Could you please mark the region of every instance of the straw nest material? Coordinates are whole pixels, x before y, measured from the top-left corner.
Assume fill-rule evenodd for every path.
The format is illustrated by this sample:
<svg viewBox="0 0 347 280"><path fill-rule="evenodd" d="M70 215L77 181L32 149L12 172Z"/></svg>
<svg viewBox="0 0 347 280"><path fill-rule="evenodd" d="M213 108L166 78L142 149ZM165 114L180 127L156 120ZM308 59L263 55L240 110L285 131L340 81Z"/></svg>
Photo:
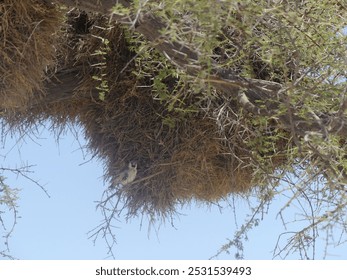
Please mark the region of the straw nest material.
<svg viewBox="0 0 347 280"><path fill-rule="evenodd" d="M114 192L123 199L130 215L141 213L162 214L173 211L177 204L195 199L205 202L215 201L232 193L244 193L259 185L266 183L268 178L255 167L260 155L263 160L263 168L274 172L285 160L281 153L290 145L284 135L281 141L274 141L268 150L260 151L254 141L261 136L262 130L249 121L249 116L243 115L235 101L217 92L200 102L195 112L184 115L168 110L165 103L155 99L151 90L151 79L137 79L132 73L135 66L132 52L120 26L109 26L107 18L74 10L68 13L65 23L61 22L60 10L34 1L5 1L1 4L3 44L0 49L2 60L1 73L10 73L2 79L1 90L2 108L15 109L15 113L3 114L3 118L12 129L32 126L44 120L51 120L54 127L61 129L68 121L83 126L90 150L105 163L105 178L111 182L130 161L137 162L138 172L135 181L125 186L118 186ZM60 78L62 73L71 76L71 80L78 81L72 92L61 92L62 98L54 98L44 86L55 84L64 88ZM48 78L42 83L46 68L55 64L55 75ZM264 127L263 135L277 133L274 124ZM54 35L59 31L64 34L57 43ZM171 125L165 124L164 119L171 119Z"/></svg>
<svg viewBox="0 0 347 280"><path fill-rule="evenodd" d="M56 52L56 43L63 18L61 11L50 5L45 4L41 1L24 0L20 1L4 0L0 2L0 101L1 107L8 109L14 109L25 106L30 99L35 98L42 98L43 94L42 86L47 69L55 64Z"/></svg>

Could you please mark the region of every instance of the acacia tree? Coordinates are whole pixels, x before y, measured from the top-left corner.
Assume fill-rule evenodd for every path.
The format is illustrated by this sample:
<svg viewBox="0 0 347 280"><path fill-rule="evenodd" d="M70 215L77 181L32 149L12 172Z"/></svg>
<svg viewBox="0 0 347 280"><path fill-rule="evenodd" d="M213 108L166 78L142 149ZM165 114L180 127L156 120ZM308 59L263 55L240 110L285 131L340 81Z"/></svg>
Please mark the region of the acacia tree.
<svg viewBox="0 0 347 280"><path fill-rule="evenodd" d="M341 226L341 234L345 235L346 225L344 214L346 210L345 167L345 140L346 136L345 113L347 104L346 93L346 36L343 30L346 26L346 6L340 1L259 1L216 1L211 6L211 1L138 1L102 1L98 4L94 4L89 1L79 4L82 9L109 14L112 10L112 18L127 26L144 37L146 41L141 43L162 53L165 61L172 65L176 74L186 84L204 88L211 88L230 95L248 113L255 117L255 122L267 125L274 121L278 127L289 133L292 144L285 155L288 159L284 173L271 175L279 178L291 192L287 205L296 200L306 200L309 204L309 212L305 216L308 222L307 226L292 234L289 242L284 249L278 247L274 254L280 255L284 252L301 251L303 258L314 258L314 253L310 256L306 249L315 244L318 228L329 230ZM255 225L255 214L222 250L226 250L231 246L236 246L239 250L238 255L242 258L242 247L239 242L249 229ZM284 189L273 190L263 193L256 213L262 212L266 203ZM228 109L221 107L216 121L224 132L227 128L226 117ZM261 139L270 150L272 138L262 134ZM177 96L166 95L167 102L172 105ZM153 67L158 67L158 60L148 62ZM60 1L73 6L75 1ZM178 96L180 100L187 98L184 94ZM250 141L250 147L257 144Z"/></svg>
<svg viewBox="0 0 347 280"><path fill-rule="evenodd" d="M346 68L346 5L341 1L277 1L273 0L241 1L228 0L222 1L177 1L123 0L79 1L57 0L52 3L76 8L89 13L99 13L106 17L111 24L121 24L134 55L122 69L121 74L131 64L135 64L133 73L138 80L149 79L153 98L161 101L169 112L179 112L182 120L197 111L204 113L215 122L220 137L226 144L235 158L240 155L233 150L247 150L247 157L238 159L243 168L252 167L252 177L258 178L258 205L252 209L252 214L230 242L221 248L220 253L236 247L236 258L243 258L242 240L246 238L247 232L259 223L259 219L273 199L280 195L288 195L288 201L280 212L280 217L287 207L296 202L302 205L303 217L307 224L302 228L291 233L288 243L283 247L278 243L274 255L279 258L298 250L303 258L315 258L315 244L319 230L331 231L339 227L342 238L337 243L345 242L346 226L345 214L346 210L346 139L347 135L346 118L347 101ZM58 69L53 74L60 84L46 80L46 96L28 106L36 107L39 102L53 102L70 97L81 81L72 75L76 69ZM107 78L99 75L100 86L93 93L95 98L103 99L109 94ZM115 214L105 215L105 222L96 233L111 233L110 223ZM109 47L107 40L101 40L104 45L103 51L107 54ZM108 200L108 198L99 204L105 211ZM166 124L172 124L170 117Z"/></svg>

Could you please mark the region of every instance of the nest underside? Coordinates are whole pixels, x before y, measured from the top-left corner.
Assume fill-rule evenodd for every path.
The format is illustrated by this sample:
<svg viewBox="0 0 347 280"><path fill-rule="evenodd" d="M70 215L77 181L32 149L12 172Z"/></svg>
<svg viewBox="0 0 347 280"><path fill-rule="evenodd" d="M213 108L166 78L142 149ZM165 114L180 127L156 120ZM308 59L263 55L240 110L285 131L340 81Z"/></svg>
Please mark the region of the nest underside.
<svg viewBox="0 0 347 280"><path fill-rule="evenodd" d="M5 0L0 4L2 44L0 48L0 74L5 75L0 84L1 113L4 123L12 129L27 129L49 119L56 131L63 129L67 123L72 123L83 127L90 151L104 162L106 180L112 182L122 169L130 162L137 162L137 176L133 182L124 186L118 186L114 191L125 203L131 216L144 212L164 214L174 210L176 204L194 200L213 202L232 194L239 194L247 192L258 186L269 183L265 173L273 172L287 160L283 155L289 144L287 140L274 142L272 151L268 153L269 159L264 165L267 172L260 173L257 164L257 157L251 149L249 139L259 136L259 129L247 123L243 118L236 102L217 92L199 101L201 108L184 115L174 111L169 111L166 103L154 98L151 87L151 79L138 79L133 73L134 67L133 58L135 54L131 52L121 26L108 26L108 19L98 15L89 15L78 10L70 11L65 20L62 16L61 10L32 0L20 1ZM56 78L65 71L75 85L72 92L55 92L58 97L60 93L63 98L56 98L47 89L53 83L64 88L61 79ZM108 86L100 89L101 76ZM108 38L107 47L101 38ZM191 106L189 97L185 102ZM166 123L167 118L171 120L170 124ZM271 129L267 129L266 133L271 133Z"/></svg>

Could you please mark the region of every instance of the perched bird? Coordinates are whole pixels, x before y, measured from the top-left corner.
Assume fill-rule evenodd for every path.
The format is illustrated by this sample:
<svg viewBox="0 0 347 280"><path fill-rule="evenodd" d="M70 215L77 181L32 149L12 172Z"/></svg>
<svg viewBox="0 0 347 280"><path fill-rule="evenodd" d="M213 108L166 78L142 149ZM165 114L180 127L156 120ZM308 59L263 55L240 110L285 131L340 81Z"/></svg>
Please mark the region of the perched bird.
<svg viewBox="0 0 347 280"><path fill-rule="evenodd" d="M137 164L133 162L129 162L129 163L128 167L127 167L121 171L119 173L113 181L112 186L111 184L110 188L114 188L118 185L120 185L124 186L134 181L136 177L137 173Z"/></svg>

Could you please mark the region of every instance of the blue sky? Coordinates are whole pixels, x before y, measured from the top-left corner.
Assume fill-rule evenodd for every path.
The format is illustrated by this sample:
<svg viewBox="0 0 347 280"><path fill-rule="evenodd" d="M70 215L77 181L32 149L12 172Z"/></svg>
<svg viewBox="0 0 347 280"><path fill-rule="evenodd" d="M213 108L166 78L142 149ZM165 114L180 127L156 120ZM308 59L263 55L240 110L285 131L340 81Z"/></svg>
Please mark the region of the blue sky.
<svg viewBox="0 0 347 280"><path fill-rule="evenodd" d="M94 245L87 233L98 225L102 220L102 216L96 209L96 201L100 200L103 191L106 187L103 181L102 163L84 154L80 147L85 145L81 132L78 142L72 133L61 135L59 141L44 128L37 137L7 137L0 153L2 167L18 167L24 165L33 165L30 176L44 186L51 197L50 198L37 186L26 179L6 173L8 185L20 188L19 212L20 218L10 241L11 254L20 259L103 259L107 257L107 249L103 240L99 238ZM121 218L115 229L117 240L114 250L116 259L207 259L214 255L222 245L232 238L237 226L241 226L249 209L244 199L237 196L234 200L235 211L225 203L221 201L222 210L216 206L206 206L194 203L178 209L181 215L174 220L174 227L169 223L148 227L148 221L136 219L127 222ZM261 224L248 235L249 241L245 243L245 259L270 259L278 237L284 230L280 221L276 216L277 211L285 202L284 198L275 200ZM347 259L347 245L329 249L327 259ZM317 257L321 259L324 249L324 235L321 235ZM221 254L218 259L234 259L234 251L229 254ZM297 259L299 256L289 256L289 259ZM0 243L1 250L4 244ZM8 215L6 221L10 222Z"/></svg>

